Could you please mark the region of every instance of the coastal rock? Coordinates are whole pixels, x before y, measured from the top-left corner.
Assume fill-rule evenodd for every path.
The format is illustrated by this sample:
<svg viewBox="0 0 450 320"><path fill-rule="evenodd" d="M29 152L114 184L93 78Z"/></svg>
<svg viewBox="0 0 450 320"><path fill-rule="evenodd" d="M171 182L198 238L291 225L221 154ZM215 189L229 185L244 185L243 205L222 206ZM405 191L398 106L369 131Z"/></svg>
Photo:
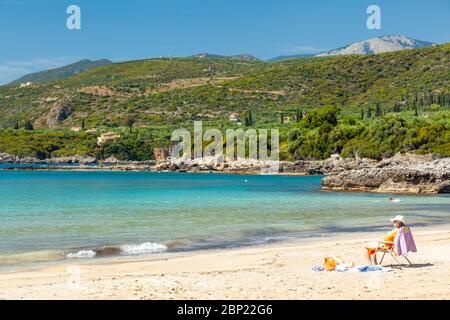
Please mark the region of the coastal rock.
<svg viewBox="0 0 450 320"><path fill-rule="evenodd" d="M152 167L152 171L172 171L195 172L215 172L238 173L240 174L277 173L292 175L321 175L329 173L335 173L348 170L373 167L377 165L376 161L369 159L359 159L342 158L338 155L334 155L326 160L310 161L306 160L293 162L283 161L278 162L274 161L262 161L250 159L240 159L232 160L220 157L208 157L199 159L174 161L173 163L169 160L157 161L156 165Z"/></svg>
<svg viewBox="0 0 450 320"><path fill-rule="evenodd" d="M280 167L280 171L287 174L321 175L331 173L336 173L344 171L351 170L366 168L370 168L376 166L377 162L375 160L363 158L343 158L338 155L332 155L331 157L325 160L315 160L311 161L307 160L293 162L281 162Z"/></svg>
<svg viewBox="0 0 450 320"><path fill-rule="evenodd" d="M43 161L48 164L93 164L97 162L97 160L95 157L85 156L71 156L67 157L62 157L47 159Z"/></svg>
<svg viewBox="0 0 450 320"><path fill-rule="evenodd" d="M64 164L92 164L97 162L97 159L95 157L85 156L75 156L61 157L45 159L39 159L35 157L20 157L16 155L12 155L5 153L0 153L0 163L4 163L29 164L59 164L57 165Z"/></svg>
<svg viewBox="0 0 450 320"><path fill-rule="evenodd" d="M358 191L388 193L406 193L427 194L450 193L450 158L431 161L415 160L411 161L411 158L405 157L399 157L388 162L381 163L376 167L344 171L327 176L322 181L323 190L342 191Z"/></svg>

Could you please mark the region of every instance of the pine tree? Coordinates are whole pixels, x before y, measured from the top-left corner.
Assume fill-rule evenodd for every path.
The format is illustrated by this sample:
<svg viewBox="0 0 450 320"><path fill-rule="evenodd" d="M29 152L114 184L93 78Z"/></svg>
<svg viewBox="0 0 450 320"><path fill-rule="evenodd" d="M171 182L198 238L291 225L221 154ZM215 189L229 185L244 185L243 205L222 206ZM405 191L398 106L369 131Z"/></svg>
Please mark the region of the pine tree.
<svg viewBox="0 0 450 320"><path fill-rule="evenodd" d="M83 118L81 122L81 130L84 130L85 128L85 119Z"/></svg>
<svg viewBox="0 0 450 320"><path fill-rule="evenodd" d="M282 113L281 112L280 117L281 124L284 124L284 113Z"/></svg>
<svg viewBox="0 0 450 320"><path fill-rule="evenodd" d="M364 120L364 110L365 109L361 108L361 120Z"/></svg>
<svg viewBox="0 0 450 320"><path fill-rule="evenodd" d="M253 122L252 113L250 109L249 112L249 116L248 114L249 122L249 126L253 126Z"/></svg>

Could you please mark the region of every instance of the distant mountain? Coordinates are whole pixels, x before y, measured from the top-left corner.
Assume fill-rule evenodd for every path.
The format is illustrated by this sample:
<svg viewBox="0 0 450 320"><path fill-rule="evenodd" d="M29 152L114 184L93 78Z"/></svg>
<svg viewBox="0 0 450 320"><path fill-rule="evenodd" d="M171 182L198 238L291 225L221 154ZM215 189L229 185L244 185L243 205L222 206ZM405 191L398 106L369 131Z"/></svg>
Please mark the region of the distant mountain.
<svg viewBox="0 0 450 320"><path fill-rule="evenodd" d="M275 57L268 60L266 61L270 61L272 62L286 60L288 59L303 58L313 57L316 54L300 54L296 55L287 55Z"/></svg>
<svg viewBox="0 0 450 320"><path fill-rule="evenodd" d="M11 84L16 84L30 82L35 83L53 80L65 79L83 72L105 65L112 64L111 60L104 59L92 61L92 60L85 59L69 65L57 68L39 72L34 73L26 75L10 83Z"/></svg>
<svg viewBox="0 0 450 320"><path fill-rule="evenodd" d="M258 61L259 59L254 56L247 54L233 55L229 56L219 55L207 53L200 53L193 56L194 57L200 59L206 58L223 59L241 60L246 61Z"/></svg>
<svg viewBox="0 0 450 320"><path fill-rule="evenodd" d="M315 55L319 57L340 55L363 54L378 54L380 53L398 51L408 49L414 49L432 46L434 43L418 40L401 35L388 35L354 43L341 48L336 49L323 53Z"/></svg>
<svg viewBox="0 0 450 320"><path fill-rule="evenodd" d="M401 35L389 35L380 37L354 43L340 48L317 54L303 54L288 56L281 56L270 59L267 61L279 61L296 58L319 57L342 55L361 54L378 54L380 53L398 51L408 49L414 49L432 46L434 43L418 40Z"/></svg>

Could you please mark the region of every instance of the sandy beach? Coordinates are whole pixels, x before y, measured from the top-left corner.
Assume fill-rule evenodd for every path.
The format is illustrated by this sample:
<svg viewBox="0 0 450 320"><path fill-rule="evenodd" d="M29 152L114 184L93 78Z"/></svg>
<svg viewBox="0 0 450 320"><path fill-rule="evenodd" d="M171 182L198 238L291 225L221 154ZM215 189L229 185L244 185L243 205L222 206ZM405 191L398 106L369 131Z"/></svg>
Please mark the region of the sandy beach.
<svg viewBox="0 0 450 320"><path fill-rule="evenodd" d="M350 273L326 272L312 272L312 264L321 264L324 256L341 256L358 264L363 264L362 249L364 244L378 238L379 233L367 233L349 234L264 246L225 250L201 251L186 253L169 253L151 257L110 261L93 260L87 263L73 264L63 263L36 270L6 272L0 273L0 299L450 299L450 226L439 226L434 228L414 228L414 233L419 252L410 257L415 265L390 272ZM392 264L392 259L388 257L384 265Z"/></svg>

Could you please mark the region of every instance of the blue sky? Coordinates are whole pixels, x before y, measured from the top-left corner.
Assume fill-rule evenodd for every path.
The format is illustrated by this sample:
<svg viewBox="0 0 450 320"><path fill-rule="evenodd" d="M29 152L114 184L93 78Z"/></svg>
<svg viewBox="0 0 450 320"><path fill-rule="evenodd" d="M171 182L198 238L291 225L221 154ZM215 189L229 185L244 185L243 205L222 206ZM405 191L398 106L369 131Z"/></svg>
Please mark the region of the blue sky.
<svg viewBox="0 0 450 320"><path fill-rule="evenodd" d="M185 56L201 52L206 52L226 55L231 54L248 53L264 59L280 55L289 55L301 53L312 53L335 48L357 41L388 34L403 34L417 39L441 43L450 42L450 0L424 0L347 0L343 1L327 0L304 1L298 0L119 0L0 0L0 32L2 44L0 51L0 84L6 83L24 74L63 65L85 58L95 59L106 58L117 61L163 56ZM372 4L380 5L382 12L382 30L368 30L366 26L366 8ZM71 30L66 29L66 8L72 4L80 6L82 14L82 30Z"/></svg>

